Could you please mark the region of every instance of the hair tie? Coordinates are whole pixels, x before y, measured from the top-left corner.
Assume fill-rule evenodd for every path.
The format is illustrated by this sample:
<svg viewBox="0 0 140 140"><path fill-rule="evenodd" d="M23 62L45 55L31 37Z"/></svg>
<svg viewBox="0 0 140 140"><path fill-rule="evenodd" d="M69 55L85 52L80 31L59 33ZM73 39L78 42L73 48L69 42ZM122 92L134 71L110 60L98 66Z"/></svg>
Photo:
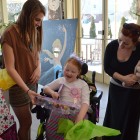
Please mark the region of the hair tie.
<svg viewBox="0 0 140 140"><path fill-rule="evenodd" d="M75 59L79 62L81 63L81 66L83 62L82 62L78 56L74 53L73 52L70 56L70 58L74 58Z"/></svg>

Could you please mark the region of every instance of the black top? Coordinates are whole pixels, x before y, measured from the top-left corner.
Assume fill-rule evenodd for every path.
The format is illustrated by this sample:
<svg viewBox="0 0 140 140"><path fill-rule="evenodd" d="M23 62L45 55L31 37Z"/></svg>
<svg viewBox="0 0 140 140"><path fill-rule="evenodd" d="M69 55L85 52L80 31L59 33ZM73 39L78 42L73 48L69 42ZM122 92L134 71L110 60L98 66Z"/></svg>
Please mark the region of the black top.
<svg viewBox="0 0 140 140"><path fill-rule="evenodd" d="M133 51L130 57L127 61L123 62L122 62L117 59L117 50L119 46L118 40L114 40L110 42L107 46L105 51L104 60L104 69L107 74L112 77L115 71L116 72L117 72L123 75L126 75L134 73L134 69L136 65L140 59L140 41L136 46L136 50Z"/></svg>

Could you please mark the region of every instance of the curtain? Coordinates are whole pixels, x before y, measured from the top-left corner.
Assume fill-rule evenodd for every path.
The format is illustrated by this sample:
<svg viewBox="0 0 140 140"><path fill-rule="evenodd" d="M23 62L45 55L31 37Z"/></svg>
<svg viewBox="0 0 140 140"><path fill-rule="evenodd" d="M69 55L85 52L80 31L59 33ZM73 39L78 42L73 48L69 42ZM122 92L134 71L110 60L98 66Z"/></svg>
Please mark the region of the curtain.
<svg viewBox="0 0 140 140"><path fill-rule="evenodd" d="M67 7L63 9L65 9L64 13L65 11L65 18L69 19L72 18L78 18L78 23L76 35L75 48L75 53L78 55L79 52L81 52L80 47L81 49L80 45L81 47L80 39L81 25L80 26L81 22L80 9L80 1L82 0L66 0L68 1L64 1L65 3L65 7Z"/></svg>

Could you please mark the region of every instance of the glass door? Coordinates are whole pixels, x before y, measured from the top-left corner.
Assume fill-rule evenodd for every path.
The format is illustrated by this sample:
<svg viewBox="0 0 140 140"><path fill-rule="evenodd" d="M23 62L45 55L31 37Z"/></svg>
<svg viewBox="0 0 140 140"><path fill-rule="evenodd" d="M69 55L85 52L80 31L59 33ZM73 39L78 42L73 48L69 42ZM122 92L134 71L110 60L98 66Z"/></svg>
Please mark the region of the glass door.
<svg viewBox="0 0 140 140"><path fill-rule="evenodd" d="M81 51L80 56L82 60L88 64L89 73L88 73L90 78L91 77L92 71L96 71L96 77L98 80L99 81L103 82L103 65L102 67L103 60L102 55L103 47L103 38L104 34L103 25L103 5L102 0L81 0Z"/></svg>
<svg viewBox="0 0 140 140"><path fill-rule="evenodd" d="M105 0L107 1L101 0L81 0L81 51L80 56L82 60L88 64L89 70L90 71L88 74L91 78L91 73L92 71L96 71L96 81L97 81L109 84L110 78L104 71L103 66L103 61L105 48L108 43L113 40L118 38L119 33L124 22L131 23L129 22L137 23L140 21L139 16L135 15L139 12L138 3L140 1L134 0L124 0L125 6L122 4L122 0Z"/></svg>
<svg viewBox="0 0 140 140"><path fill-rule="evenodd" d="M124 0L123 3L126 3L124 4L126 5L122 4L122 1L123 0L108 0L108 3L106 4L108 8L106 9L108 9L106 17L107 15L108 19L108 35L109 33L111 37L109 39L109 35L106 42L107 43L108 43L113 39L117 39L118 37L123 24L126 22L127 23L137 23L138 19L138 16L136 16L137 10L137 2L139 1L133 0ZM108 84L110 80L110 78L104 71L104 83L107 83Z"/></svg>

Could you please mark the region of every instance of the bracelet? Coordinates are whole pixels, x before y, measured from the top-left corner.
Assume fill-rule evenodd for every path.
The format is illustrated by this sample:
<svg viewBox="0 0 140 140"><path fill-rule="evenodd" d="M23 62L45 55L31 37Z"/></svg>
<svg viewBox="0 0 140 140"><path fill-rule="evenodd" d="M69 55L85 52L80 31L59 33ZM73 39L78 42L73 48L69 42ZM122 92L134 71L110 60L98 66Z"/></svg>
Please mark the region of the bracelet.
<svg viewBox="0 0 140 140"><path fill-rule="evenodd" d="M26 92L28 95L28 93L30 90L29 88Z"/></svg>

